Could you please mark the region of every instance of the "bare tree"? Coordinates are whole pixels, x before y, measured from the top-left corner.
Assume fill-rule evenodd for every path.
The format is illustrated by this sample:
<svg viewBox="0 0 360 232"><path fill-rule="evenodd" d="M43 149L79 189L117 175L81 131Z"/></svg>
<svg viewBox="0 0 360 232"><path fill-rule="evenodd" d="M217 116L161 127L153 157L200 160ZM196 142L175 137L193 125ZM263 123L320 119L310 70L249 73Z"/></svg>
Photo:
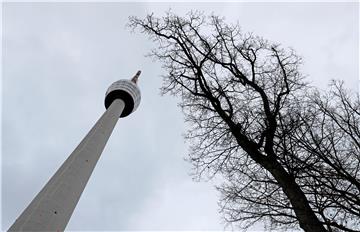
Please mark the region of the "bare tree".
<svg viewBox="0 0 360 232"><path fill-rule="evenodd" d="M306 84L299 68L302 59L291 49L287 49L250 33L243 33L238 25L227 25L222 18L213 15L208 17L198 12L191 12L185 17L180 17L168 11L165 17L159 19L152 14L143 19L131 16L129 25L134 29L138 28L156 42L158 47L151 52L152 56L161 61L166 72L162 92L180 96L182 100L181 105L187 121L191 126L186 137L191 143L189 159L194 166L196 176L211 178L216 175L224 177L224 183L217 187L223 196L220 202L226 221L233 222L245 229L260 220L268 224L269 228L293 228L299 226L306 231L336 231L341 230L354 231L358 230L360 202L359 197L359 112L359 100L353 102L339 85L333 94L340 103L325 97Z"/></svg>

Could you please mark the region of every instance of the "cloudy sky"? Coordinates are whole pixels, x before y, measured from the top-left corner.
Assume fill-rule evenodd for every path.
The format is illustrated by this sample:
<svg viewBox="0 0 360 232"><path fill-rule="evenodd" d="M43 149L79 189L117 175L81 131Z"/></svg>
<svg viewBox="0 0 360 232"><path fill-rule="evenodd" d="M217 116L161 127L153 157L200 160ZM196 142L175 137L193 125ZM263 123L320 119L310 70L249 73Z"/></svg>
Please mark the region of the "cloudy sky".
<svg viewBox="0 0 360 232"><path fill-rule="evenodd" d="M193 9L225 16L227 22L239 21L244 31L251 31L268 39L293 48L304 58L303 72L307 74L313 84L325 89L330 79L344 79L348 87L357 92L359 80L359 3L166 3L114 3L3 3L2 74L2 229L6 230L13 222L90 129L104 111L103 101L106 89L113 82L122 78L130 78L140 68L142 73L139 85L142 92L142 101L137 111L128 117L119 121L76 208L67 228L71 230L218 230L224 229L217 204L218 195L212 182L194 182L189 175L192 166L184 161L187 151L182 135L186 128L181 112L177 105L178 99L168 96L160 96L159 91L162 71L159 64L143 56L154 46L143 34L130 33L126 25L129 16L134 15L141 17L153 12L160 17L168 8L181 15ZM261 230L260 226L254 229Z"/></svg>

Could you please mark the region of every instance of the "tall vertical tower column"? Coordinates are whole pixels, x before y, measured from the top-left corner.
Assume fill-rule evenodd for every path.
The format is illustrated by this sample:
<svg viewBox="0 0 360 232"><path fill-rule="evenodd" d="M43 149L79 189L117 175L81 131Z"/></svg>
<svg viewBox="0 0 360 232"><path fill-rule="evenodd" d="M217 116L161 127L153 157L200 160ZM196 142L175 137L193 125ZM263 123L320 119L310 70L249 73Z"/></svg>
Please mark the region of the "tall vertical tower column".
<svg viewBox="0 0 360 232"><path fill-rule="evenodd" d="M89 132L56 172L9 229L9 231L64 231L73 212L97 162L114 128L119 117L126 117L137 109L141 99L140 91L136 83L141 71L138 71L136 75L130 80L120 80L112 84L108 89L106 93L105 102L106 111L100 118Z"/></svg>

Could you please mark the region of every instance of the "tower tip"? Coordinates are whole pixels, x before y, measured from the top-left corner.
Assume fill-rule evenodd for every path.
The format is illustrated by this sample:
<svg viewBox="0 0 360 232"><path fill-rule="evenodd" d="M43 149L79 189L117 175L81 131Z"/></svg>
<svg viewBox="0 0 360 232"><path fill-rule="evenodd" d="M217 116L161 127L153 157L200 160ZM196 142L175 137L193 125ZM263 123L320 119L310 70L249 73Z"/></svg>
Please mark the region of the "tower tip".
<svg viewBox="0 0 360 232"><path fill-rule="evenodd" d="M136 84L141 73L141 70L139 70L131 80L133 82Z"/></svg>

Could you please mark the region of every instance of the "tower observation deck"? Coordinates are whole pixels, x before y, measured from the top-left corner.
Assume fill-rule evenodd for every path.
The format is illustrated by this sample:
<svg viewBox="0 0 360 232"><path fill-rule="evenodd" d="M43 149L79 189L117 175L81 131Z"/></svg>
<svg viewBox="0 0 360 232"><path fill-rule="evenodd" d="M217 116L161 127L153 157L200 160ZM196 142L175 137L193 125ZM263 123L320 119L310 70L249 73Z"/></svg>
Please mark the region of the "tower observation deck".
<svg viewBox="0 0 360 232"><path fill-rule="evenodd" d="M64 231L97 162L114 128L119 117L125 117L135 111L140 104L141 94L137 85L137 81L141 72L139 70L131 80L120 80L113 83L108 89L105 96L105 104L106 110L97 122L80 143L50 179L9 229L9 231Z"/></svg>

